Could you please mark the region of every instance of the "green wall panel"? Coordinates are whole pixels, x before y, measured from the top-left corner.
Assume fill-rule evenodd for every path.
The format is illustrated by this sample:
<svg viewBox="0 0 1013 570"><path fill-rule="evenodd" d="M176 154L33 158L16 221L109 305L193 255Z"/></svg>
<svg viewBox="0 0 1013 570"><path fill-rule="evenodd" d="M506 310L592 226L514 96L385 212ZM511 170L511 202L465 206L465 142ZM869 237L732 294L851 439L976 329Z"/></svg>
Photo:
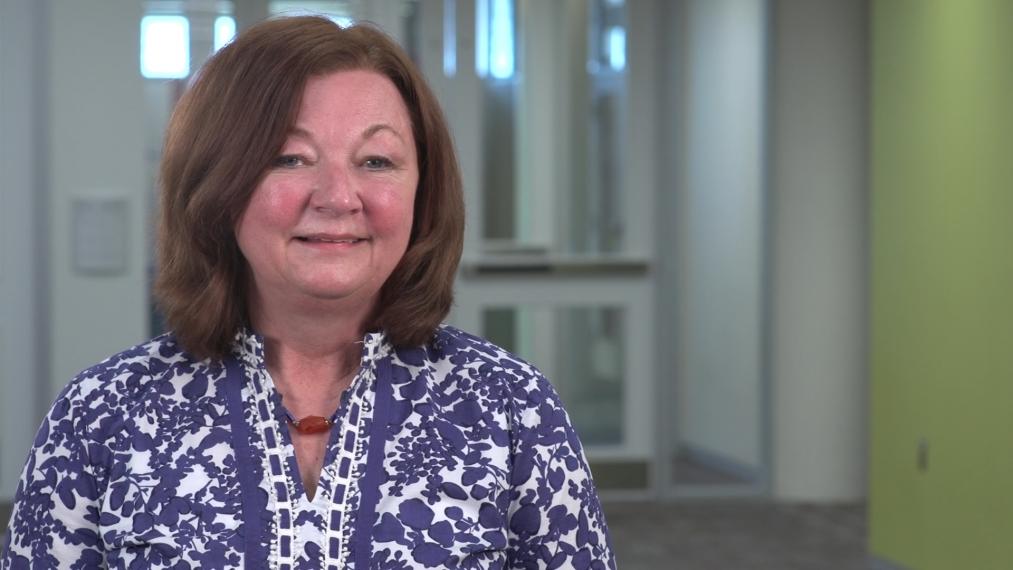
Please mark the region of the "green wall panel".
<svg viewBox="0 0 1013 570"><path fill-rule="evenodd" d="M1013 569L1013 182L1013 0L875 0L872 12L872 237L870 546L873 553L918 570ZM918 440L928 442L927 469L918 468Z"/></svg>

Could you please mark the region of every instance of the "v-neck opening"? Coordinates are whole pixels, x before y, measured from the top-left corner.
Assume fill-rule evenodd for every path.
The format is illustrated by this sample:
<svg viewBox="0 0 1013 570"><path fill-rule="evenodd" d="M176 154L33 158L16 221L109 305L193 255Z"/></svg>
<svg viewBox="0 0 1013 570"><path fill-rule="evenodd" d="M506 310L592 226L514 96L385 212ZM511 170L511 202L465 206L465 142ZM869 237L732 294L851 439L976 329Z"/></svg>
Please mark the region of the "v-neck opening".
<svg viewBox="0 0 1013 570"><path fill-rule="evenodd" d="M353 397L353 390L358 389L360 383L366 381L362 378L365 364L361 364L350 385L341 392L338 408L333 415L334 420L328 433L315 491L311 499L302 478L296 447L287 418L282 396L268 370L264 369L263 373L269 384L269 394L274 410L272 417L276 424L281 438L282 449L291 448L291 453L285 458L293 488L291 493L303 503L315 506L326 507L326 504L316 505L323 491L329 499L332 494L331 482L327 468L334 463L340 453L341 437L349 420L348 407Z"/></svg>
<svg viewBox="0 0 1013 570"><path fill-rule="evenodd" d="M307 492L299 466L299 458L296 454L296 446L288 420L283 396L270 372L264 366L260 369L266 384L265 389L273 410L271 416L278 427L283 453L291 447L292 452L284 459L292 485L292 496L298 499L300 504L310 505L314 507L325 508L333 495L333 483L329 467L334 467L341 452L341 434L344 433L350 420L348 407L352 404L356 391L362 390L362 384L366 383L366 369L374 364L366 360L367 355L363 354L359 368L348 387L341 391L336 410L333 415L334 423L330 426L316 487L312 499ZM321 494L327 498L320 500Z"/></svg>
<svg viewBox="0 0 1013 570"><path fill-rule="evenodd" d="M312 560L320 556L321 567L333 570L343 568L352 548L353 532L361 528L358 515L362 501L371 506L376 500L364 498L361 480L366 474L369 458L375 455L375 449L367 454L366 446L376 428L372 423L379 369L383 367L390 347L381 333L368 333L364 339L360 366L350 385L342 393L334 422L329 433L317 485L312 499L308 494L300 472L291 429L286 419L281 395L264 363L262 339L254 333L245 332L237 353L246 377L243 386L245 406L252 416L249 424L262 455L253 460L262 462L265 478L262 488L266 491L273 529L265 538L269 541L272 560L277 560L279 570L293 570L302 555ZM321 547L320 551L304 550L306 540Z"/></svg>

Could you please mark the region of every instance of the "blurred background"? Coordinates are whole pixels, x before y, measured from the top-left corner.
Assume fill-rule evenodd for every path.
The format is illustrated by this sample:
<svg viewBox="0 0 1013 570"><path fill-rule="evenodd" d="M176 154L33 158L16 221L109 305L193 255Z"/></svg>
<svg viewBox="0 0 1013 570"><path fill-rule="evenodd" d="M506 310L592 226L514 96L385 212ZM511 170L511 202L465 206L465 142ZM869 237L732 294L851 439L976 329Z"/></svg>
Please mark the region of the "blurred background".
<svg viewBox="0 0 1013 570"><path fill-rule="evenodd" d="M274 14L320 13L346 24L363 19L378 24L401 43L418 63L445 106L463 167L468 213L467 238L451 322L493 340L537 364L556 385L582 438L606 509L621 569L1013 569L1013 212L1013 33L1013 3L1006 0L149 0L1 0L0 13L0 516L5 523L27 449L42 416L61 387L79 370L163 330L150 296L156 175L165 124L189 77L237 31Z"/></svg>

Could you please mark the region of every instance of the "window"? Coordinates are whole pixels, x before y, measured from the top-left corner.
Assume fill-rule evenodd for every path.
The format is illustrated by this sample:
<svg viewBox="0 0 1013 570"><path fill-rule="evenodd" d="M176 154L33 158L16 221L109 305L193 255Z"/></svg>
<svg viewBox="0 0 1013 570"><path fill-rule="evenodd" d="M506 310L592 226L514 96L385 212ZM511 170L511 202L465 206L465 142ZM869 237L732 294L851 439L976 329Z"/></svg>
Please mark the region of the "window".
<svg viewBox="0 0 1013 570"><path fill-rule="evenodd" d="M353 24L354 20L351 16L351 12L347 2L332 0L272 0L269 4L269 10L272 15L294 16L301 15L318 15L327 17L342 27L347 27Z"/></svg>
<svg viewBox="0 0 1013 570"><path fill-rule="evenodd" d="M189 21L184 15L149 15L141 19L141 36L140 65L142 75L147 78L155 78L170 79L187 77L190 72L190 50Z"/></svg>
<svg viewBox="0 0 1013 570"><path fill-rule="evenodd" d="M220 16L215 19L214 28L213 49L216 52L233 39L236 33L236 22L234 18L230 16Z"/></svg>
<svg viewBox="0 0 1013 570"><path fill-rule="evenodd" d="M513 76L515 68L515 38L514 5L513 0L476 0L476 72L481 77L491 76L496 79L508 79Z"/></svg>

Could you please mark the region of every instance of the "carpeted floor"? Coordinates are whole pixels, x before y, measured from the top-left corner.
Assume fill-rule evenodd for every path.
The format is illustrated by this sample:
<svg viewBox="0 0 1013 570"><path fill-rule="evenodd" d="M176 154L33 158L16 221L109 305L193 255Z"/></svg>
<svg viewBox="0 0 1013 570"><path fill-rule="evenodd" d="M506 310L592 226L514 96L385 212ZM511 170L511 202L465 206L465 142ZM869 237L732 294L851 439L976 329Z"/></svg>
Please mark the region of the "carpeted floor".
<svg viewBox="0 0 1013 570"><path fill-rule="evenodd" d="M726 500L710 500L667 503L611 503L604 506L620 570L866 570L869 566L866 551L865 507L857 505L825 506L780 504L760 501Z"/></svg>

